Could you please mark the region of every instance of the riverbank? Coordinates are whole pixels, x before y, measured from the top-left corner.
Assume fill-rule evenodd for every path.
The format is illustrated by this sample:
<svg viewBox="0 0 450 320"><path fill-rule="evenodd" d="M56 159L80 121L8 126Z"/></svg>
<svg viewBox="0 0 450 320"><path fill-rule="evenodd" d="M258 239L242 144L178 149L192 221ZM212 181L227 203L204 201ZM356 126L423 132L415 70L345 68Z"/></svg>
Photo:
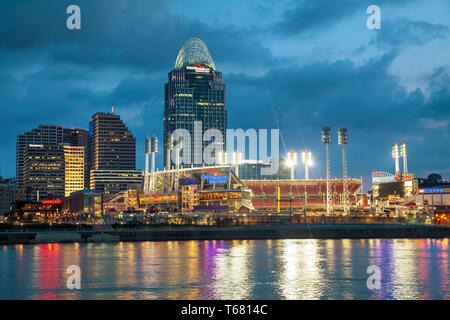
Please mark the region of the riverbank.
<svg viewBox="0 0 450 320"><path fill-rule="evenodd" d="M381 238L450 238L450 226L424 225L391 225L369 224L323 224L319 225L299 224L249 227L205 228L200 227L196 228L141 230L82 231L11 232L0 232L0 244L23 244L46 243L85 242L108 242L131 241L166 241L189 240L248 240L271 239L358 239Z"/></svg>

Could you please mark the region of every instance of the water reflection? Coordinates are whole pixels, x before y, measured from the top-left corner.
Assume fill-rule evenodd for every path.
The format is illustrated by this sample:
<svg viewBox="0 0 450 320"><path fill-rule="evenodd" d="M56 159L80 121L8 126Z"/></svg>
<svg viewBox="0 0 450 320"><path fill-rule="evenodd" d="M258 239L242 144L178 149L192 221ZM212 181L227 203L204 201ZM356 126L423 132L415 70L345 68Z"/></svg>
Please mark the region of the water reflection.
<svg viewBox="0 0 450 320"><path fill-rule="evenodd" d="M319 299L322 295L326 280L323 276L320 264L323 258L319 251L319 240L288 240L280 243L278 255L279 259L278 267L280 275L280 279L278 285L280 295L282 299Z"/></svg>
<svg viewBox="0 0 450 320"><path fill-rule="evenodd" d="M191 241L65 244L20 245L2 246L0 253L0 299L450 299L449 258L449 239L385 239L355 240L345 239L340 240L197 241ZM366 283L368 276L367 267L372 264L380 266L382 274L382 290L368 290ZM67 269L69 265L78 265L81 269L81 290L66 289Z"/></svg>

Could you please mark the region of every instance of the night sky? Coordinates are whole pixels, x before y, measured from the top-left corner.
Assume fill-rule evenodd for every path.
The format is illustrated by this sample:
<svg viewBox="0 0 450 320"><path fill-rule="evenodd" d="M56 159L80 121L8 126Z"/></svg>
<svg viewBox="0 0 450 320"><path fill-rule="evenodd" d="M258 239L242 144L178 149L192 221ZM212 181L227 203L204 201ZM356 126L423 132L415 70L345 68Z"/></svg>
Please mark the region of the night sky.
<svg viewBox="0 0 450 320"><path fill-rule="evenodd" d="M320 135L322 126L332 126L333 140L331 148L332 176L341 176L341 156L337 140L337 128L346 126L349 132L348 159L349 175L353 177L363 176L367 184L371 171L395 171L390 149L394 142L408 141L408 170L421 178L434 171L445 177L450 176L449 126L450 122L450 0L434 1L377 0L368 2L356 0L324 1L234 1L99 0L75 1L56 0L22 1L0 0L0 160L1 176L15 177L15 150L16 136L44 123L87 128L90 118L95 112L110 111L112 103L137 140L137 166L142 169L144 165L144 140L147 134L158 136L162 150L164 87L168 72L173 68L178 51L188 38L198 37L206 43L227 87L228 128L277 128L277 111L280 106L283 138L287 149L311 149L316 163L309 173L314 178L324 177L324 150ZM81 7L81 30L68 30L66 26L66 9L72 3ZM381 30L368 30L366 9L371 3L381 7ZM297 177L303 178L303 168L299 163ZM282 143L280 153L286 154Z"/></svg>

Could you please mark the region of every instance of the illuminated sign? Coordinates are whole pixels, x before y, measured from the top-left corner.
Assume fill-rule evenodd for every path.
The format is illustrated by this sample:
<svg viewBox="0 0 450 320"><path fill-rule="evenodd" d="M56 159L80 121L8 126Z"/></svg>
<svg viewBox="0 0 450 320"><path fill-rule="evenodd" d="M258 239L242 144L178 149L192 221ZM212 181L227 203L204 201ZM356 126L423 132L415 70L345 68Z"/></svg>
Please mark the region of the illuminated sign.
<svg viewBox="0 0 450 320"><path fill-rule="evenodd" d="M389 173L379 171L375 171L373 172L372 173L372 182L375 183L386 182L395 181L395 176Z"/></svg>
<svg viewBox="0 0 450 320"><path fill-rule="evenodd" d="M444 193L444 189L420 189L419 188L418 193Z"/></svg>
<svg viewBox="0 0 450 320"><path fill-rule="evenodd" d="M228 179L228 175L202 175L201 178L203 180L208 180L208 184L226 184Z"/></svg>
<svg viewBox="0 0 450 320"><path fill-rule="evenodd" d="M186 69L189 70L194 70L196 72L204 73L208 73L210 72L210 68L204 67L203 65L199 64L195 64L191 66L186 66Z"/></svg>
<svg viewBox="0 0 450 320"><path fill-rule="evenodd" d="M56 199L52 200L42 200L42 204L60 204L63 202L59 199Z"/></svg>

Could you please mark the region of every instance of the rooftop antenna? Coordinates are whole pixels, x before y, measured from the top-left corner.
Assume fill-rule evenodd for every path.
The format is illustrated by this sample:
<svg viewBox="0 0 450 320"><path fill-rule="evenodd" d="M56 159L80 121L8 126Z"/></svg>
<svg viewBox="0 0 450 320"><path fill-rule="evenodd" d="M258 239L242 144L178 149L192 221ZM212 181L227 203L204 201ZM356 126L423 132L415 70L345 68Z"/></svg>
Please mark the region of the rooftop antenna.
<svg viewBox="0 0 450 320"><path fill-rule="evenodd" d="M112 104L112 113L114 113L114 104Z"/></svg>

